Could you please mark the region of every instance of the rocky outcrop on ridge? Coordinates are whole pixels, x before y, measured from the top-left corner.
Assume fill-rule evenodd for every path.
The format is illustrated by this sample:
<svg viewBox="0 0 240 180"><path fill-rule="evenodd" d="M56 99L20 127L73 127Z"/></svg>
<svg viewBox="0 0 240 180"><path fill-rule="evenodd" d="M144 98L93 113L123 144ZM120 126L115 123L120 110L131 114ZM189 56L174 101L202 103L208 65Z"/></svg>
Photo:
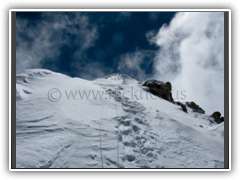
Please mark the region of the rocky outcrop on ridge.
<svg viewBox="0 0 240 180"><path fill-rule="evenodd" d="M164 99L177 105L181 106L182 109L186 114L188 111L187 107L191 108L193 112L204 114L205 114L205 111L198 105L194 102L193 101L184 103L177 101L179 102L175 102L172 97L172 86L170 82L167 82L165 83L161 81L155 80L147 80L141 85L149 88L146 90L150 92L154 95ZM221 113L217 111L210 116L211 117L215 120L215 122L220 124L220 123L224 122L224 117L221 117Z"/></svg>
<svg viewBox="0 0 240 180"><path fill-rule="evenodd" d="M185 105L182 103L178 101L178 102L175 103L180 106L181 106L182 110L187 113L187 109Z"/></svg>
<svg viewBox="0 0 240 180"><path fill-rule="evenodd" d="M191 108L194 112L196 112L200 113L205 114L205 111L198 105L194 102L193 101L191 102L186 102L186 105Z"/></svg>
<svg viewBox="0 0 240 180"><path fill-rule="evenodd" d="M214 118L215 122L220 123L224 122L224 117L221 117L221 113L218 111L215 112L210 116Z"/></svg>
<svg viewBox="0 0 240 180"><path fill-rule="evenodd" d="M148 87L150 92L155 95L164 99L171 102L174 102L174 100L173 100L171 91L172 89L171 83L169 82L163 83L165 82L154 80L149 80L145 82L144 82L143 86L144 86Z"/></svg>

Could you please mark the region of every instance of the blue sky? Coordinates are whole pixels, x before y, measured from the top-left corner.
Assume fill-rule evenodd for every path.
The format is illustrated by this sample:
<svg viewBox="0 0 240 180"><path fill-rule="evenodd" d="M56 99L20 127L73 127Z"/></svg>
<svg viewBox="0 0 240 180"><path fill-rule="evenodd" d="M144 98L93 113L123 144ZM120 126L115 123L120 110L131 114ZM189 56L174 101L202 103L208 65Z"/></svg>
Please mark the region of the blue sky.
<svg viewBox="0 0 240 180"><path fill-rule="evenodd" d="M219 110L224 115L224 12L218 12L110 12L24 12L17 12L16 23L16 53L17 73L32 68L42 68L66 74L72 77L78 77L90 80L108 75L114 73L119 73L126 74L138 80L143 81L147 79L155 79L163 81L171 81L173 88L173 99L183 90L187 99L174 99L177 101L194 101L198 104L209 114Z"/></svg>
<svg viewBox="0 0 240 180"><path fill-rule="evenodd" d="M164 23L169 23L175 14L174 12L80 12L47 12L43 13L39 12L17 12L17 71L21 71L26 68L44 68L67 74L73 77L80 77L88 79L92 79L107 75L111 73L125 73L139 80L144 80L152 74L153 67L153 59L155 52L159 47L153 44L150 44L146 36L149 31L153 31L157 32ZM139 69L135 69L136 62L139 64Z"/></svg>

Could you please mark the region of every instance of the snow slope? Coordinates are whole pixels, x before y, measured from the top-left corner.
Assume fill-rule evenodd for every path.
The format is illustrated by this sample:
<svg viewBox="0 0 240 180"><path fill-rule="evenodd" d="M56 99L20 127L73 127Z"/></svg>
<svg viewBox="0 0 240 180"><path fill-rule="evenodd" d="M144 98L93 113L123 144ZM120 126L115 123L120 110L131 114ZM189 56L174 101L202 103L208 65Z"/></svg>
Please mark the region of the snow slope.
<svg viewBox="0 0 240 180"><path fill-rule="evenodd" d="M125 75L116 74L90 81L78 78L72 78L62 74L42 69L32 69L16 75L16 163L17 168L224 168L224 124L218 124L210 123L208 115L196 113L187 107L188 113L183 112L179 106L152 95L145 91L141 83Z"/></svg>

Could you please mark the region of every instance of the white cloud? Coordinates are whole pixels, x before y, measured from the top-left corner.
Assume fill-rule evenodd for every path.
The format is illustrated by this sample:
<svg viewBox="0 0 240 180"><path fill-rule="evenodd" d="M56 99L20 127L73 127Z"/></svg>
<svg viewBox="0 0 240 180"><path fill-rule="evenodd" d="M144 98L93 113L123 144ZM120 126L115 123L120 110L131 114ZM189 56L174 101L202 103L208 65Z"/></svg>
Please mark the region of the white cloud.
<svg viewBox="0 0 240 180"><path fill-rule="evenodd" d="M17 73L30 68L41 68L42 64L51 62L54 67L55 62L61 53L60 46L66 45L70 47L78 48L75 53L75 57L78 59L81 59L83 51L94 45L94 43L98 36L97 27L89 23L88 17L83 15L79 13L73 13L70 15L63 13L46 13L48 12L42 13L43 19L38 21L35 25L31 24L38 20L27 20L17 16L16 27L16 35L17 39L16 54Z"/></svg>
<svg viewBox="0 0 240 180"><path fill-rule="evenodd" d="M77 61L74 65L79 71L78 73L79 77L83 78L84 79L92 80L96 78L104 77L110 74L114 73L113 69L110 68L103 65L99 62L90 62L84 65L84 67L80 64Z"/></svg>
<svg viewBox="0 0 240 180"><path fill-rule="evenodd" d="M171 81L173 86L173 97L177 90L185 90L186 97L188 101L194 101L198 104L205 110L207 114L210 114L217 110L224 114L224 12L178 12L170 23L169 26L163 24L156 36L150 31L146 36L151 43L157 44L160 48L154 59L154 78L167 81Z"/></svg>
<svg viewBox="0 0 240 180"><path fill-rule="evenodd" d="M135 52L131 52L123 54L122 54L116 59L115 59L118 63L118 69L122 74L126 74L132 77L137 77L138 80L145 80L148 76L145 71L147 69L151 62L151 59L154 57L155 53L153 50L136 50Z"/></svg>

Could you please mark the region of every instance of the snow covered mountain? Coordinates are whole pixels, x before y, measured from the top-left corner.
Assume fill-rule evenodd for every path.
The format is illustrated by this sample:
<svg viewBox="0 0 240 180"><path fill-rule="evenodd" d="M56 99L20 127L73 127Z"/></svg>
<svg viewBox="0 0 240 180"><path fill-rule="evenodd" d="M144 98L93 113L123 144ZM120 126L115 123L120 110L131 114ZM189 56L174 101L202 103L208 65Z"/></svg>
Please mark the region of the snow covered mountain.
<svg viewBox="0 0 240 180"><path fill-rule="evenodd" d="M147 91L147 87L142 86L143 82L139 82L126 75L116 74L90 81L78 78L74 78L47 70L39 69L32 69L16 75L16 168L23 168L224 168L224 122L220 124L214 123L209 115L196 112L186 105L187 113L178 105L153 95Z"/></svg>

